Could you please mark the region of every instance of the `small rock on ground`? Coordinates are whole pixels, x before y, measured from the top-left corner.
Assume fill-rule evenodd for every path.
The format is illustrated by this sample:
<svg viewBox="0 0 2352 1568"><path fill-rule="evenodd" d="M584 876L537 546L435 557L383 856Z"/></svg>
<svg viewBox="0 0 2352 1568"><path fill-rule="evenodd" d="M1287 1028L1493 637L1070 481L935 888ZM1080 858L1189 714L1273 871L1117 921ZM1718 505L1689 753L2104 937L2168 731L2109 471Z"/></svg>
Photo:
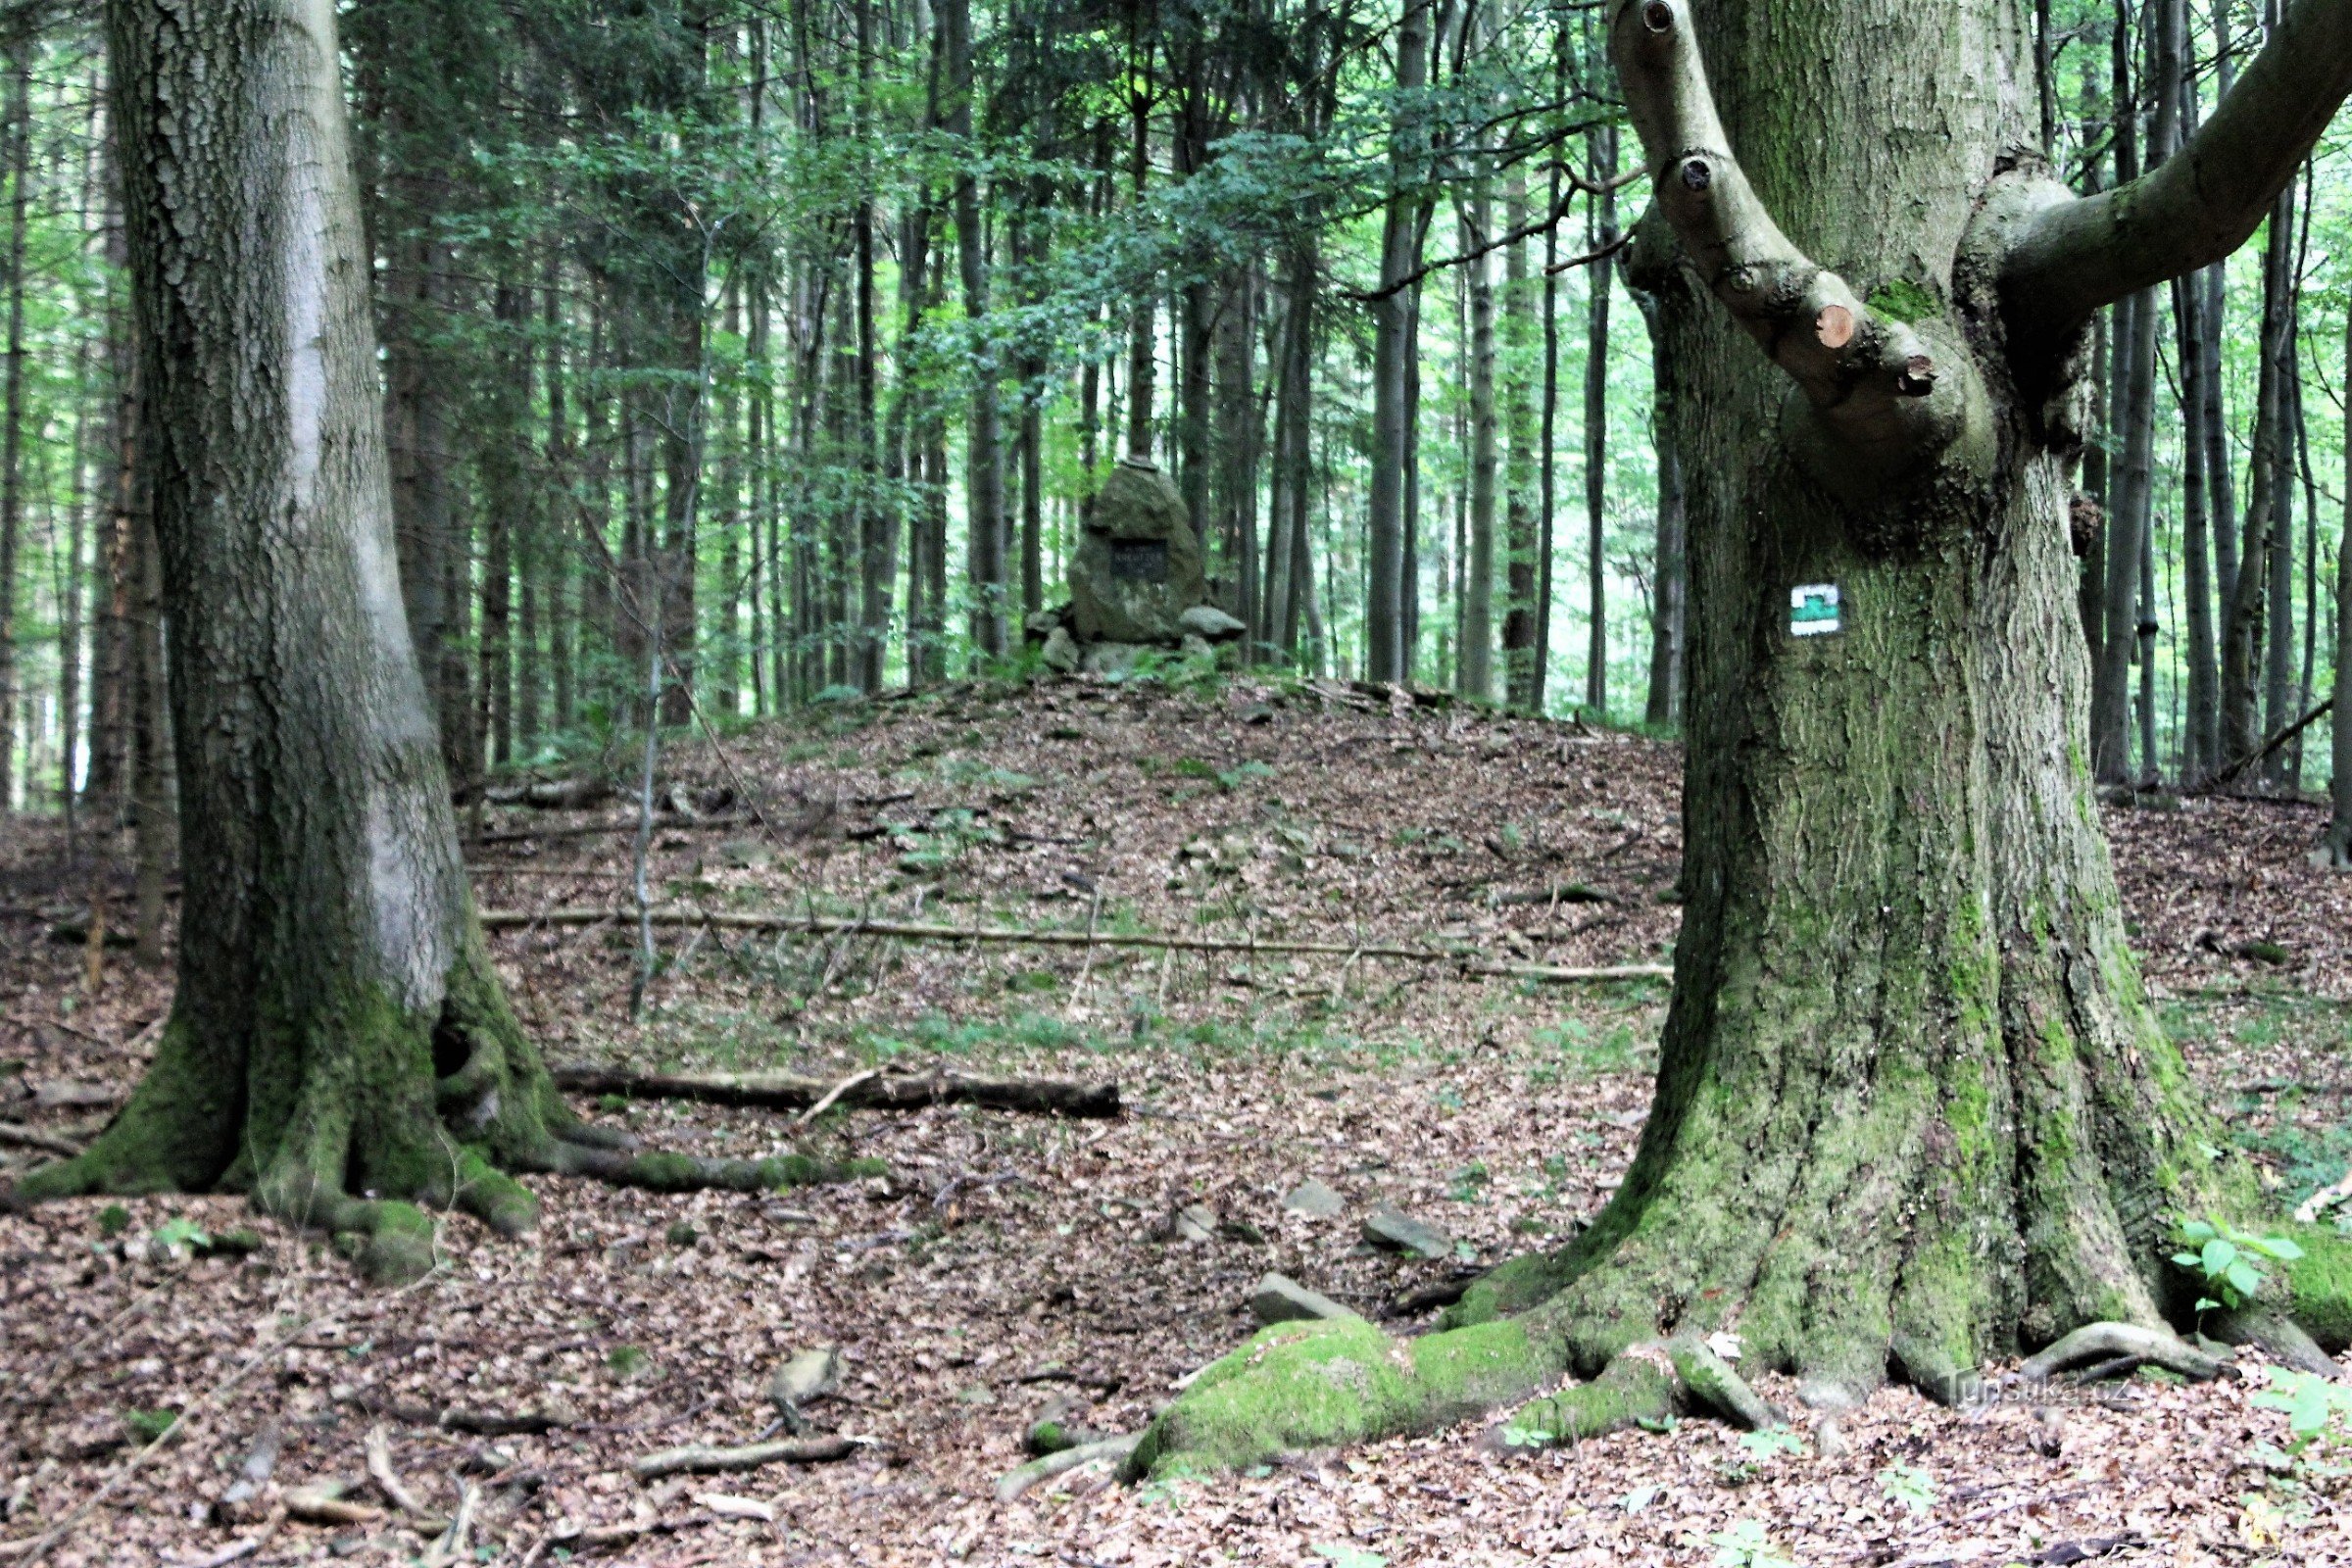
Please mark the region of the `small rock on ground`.
<svg viewBox="0 0 2352 1568"><path fill-rule="evenodd" d="M1428 1259L1451 1255L1453 1239L1437 1227L1412 1217L1390 1205L1382 1205L1364 1220L1361 1233L1367 1243L1382 1250L1417 1254Z"/></svg>
<svg viewBox="0 0 2352 1568"><path fill-rule="evenodd" d="M1346 1211L1347 1203L1342 1195L1322 1181L1310 1178L1295 1188L1282 1199L1282 1205L1286 1210L1318 1218L1337 1218Z"/></svg>
<svg viewBox="0 0 2352 1568"><path fill-rule="evenodd" d="M1291 1321L1353 1318L1359 1315L1320 1294L1279 1274L1270 1273L1261 1278L1249 1302L1252 1312L1262 1326Z"/></svg>

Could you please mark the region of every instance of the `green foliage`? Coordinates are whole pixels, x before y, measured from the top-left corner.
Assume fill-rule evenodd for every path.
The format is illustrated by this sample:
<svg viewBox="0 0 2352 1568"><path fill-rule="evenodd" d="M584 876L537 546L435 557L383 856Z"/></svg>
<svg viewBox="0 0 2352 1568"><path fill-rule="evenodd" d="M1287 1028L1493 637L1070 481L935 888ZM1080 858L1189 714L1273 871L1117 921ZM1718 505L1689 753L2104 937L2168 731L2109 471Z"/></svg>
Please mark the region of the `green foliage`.
<svg viewBox="0 0 2352 1568"><path fill-rule="evenodd" d="M119 1203L110 1203L100 1210L97 1216L97 1224L102 1237L110 1240L120 1236L128 1229L132 1218L127 1208Z"/></svg>
<svg viewBox="0 0 2352 1568"><path fill-rule="evenodd" d="M1725 1531L1711 1535L1708 1542L1717 1548L1713 1561L1720 1568L1793 1568L1793 1564L1773 1545L1764 1525L1754 1520L1740 1520Z"/></svg>
<svg viewBox="0 0 2352 1568"><path fill-rule="evenodd" d="M2171 1261L2203 1281L2206 1295L2196 1302L2196 1311L2202 1312L2215 1307L2241 1308L2259 1296L2268 1274L2267 1263L2290 1263L2303 1257L2302 1248L2286 1237L2255 1235L2226 1223L2192 1220L2181 1223L2175 1234L2184 1250L2174 1253Z"/></svg>
<svg viewBox="0 0 2352 1568"><path fill-rule="evenodd" d="M163 1439L179 1421L178 1412L166 1408L145 1409L133 1408L123 1412L123 1423L141 1446L152 1445Z"/></svg>
<svg viewBox="0 0 2352 1568"><path fill-rule="evenodd" d="M1902 1505L1912 1516L1919 1517L1932 1513L1940 1492L1928 1471L1918 1466L1897 1463L1884 1468L1877 1474L1882 1491L1889 1499Z"/></svg>
<svg viewBox="0 0 2352 1568"><path fill-rule="evenodd" d="M2312 1373L2275 1367L2270 1369L2270 1385L2250 1396L2251 1404L2287 1413L2292 1440L2291 1453L2299 1458L2318 1449L2352 1447L2352 1387Z"/></svg>
<svg viewBox="0 0 2352 1568"><path fill-rule="evenodd" d="M648 1353L639 1348L625 1345L612 1349L606 1357L607 1369L622 1382L635 1382L650 1381L656 1374L656 1365Z"/></svg>

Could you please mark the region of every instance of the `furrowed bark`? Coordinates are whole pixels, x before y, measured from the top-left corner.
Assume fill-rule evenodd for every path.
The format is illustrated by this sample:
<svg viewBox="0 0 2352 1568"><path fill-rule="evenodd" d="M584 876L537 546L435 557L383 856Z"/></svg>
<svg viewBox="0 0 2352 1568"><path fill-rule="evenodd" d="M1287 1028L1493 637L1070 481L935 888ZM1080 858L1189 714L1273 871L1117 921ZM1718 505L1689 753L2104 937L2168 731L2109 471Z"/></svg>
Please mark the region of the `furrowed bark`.
<svg viewBox="0 0 2352 1568"><path fill-rule="evenodd" d="M2251 236L2352 90L2352 9L2338 0L2296 0L2285 11L2266 46L2200 129L2171 161L2139 178L2089 198L2052 203L2024 230L2002 268L2001 284L2011 340L2055 353L2099 307L2228 257Z"/></svg>

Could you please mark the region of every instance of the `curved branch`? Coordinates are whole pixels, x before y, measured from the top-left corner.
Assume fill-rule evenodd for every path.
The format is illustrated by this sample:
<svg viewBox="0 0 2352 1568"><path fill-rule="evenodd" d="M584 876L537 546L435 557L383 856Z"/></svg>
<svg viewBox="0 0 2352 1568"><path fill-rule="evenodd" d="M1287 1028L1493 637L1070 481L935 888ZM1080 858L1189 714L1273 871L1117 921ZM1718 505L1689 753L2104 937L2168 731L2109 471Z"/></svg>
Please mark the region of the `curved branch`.
<svg viewBox="0 0 2352 1568"><path fill-rule="evenodd" d="M1936 361L1910 326L1874 314L1843 279L1813 262L1781 232L1731 152L1710 92L1687 0L1619 0L1611 27L1612 50L1632 117L1644 146L1655 198L1695 270L1738 320L1794 381L1829 424L1856 441L1920 450L1948 438L1954 424L1928 407L1939 376Z"/></svg>
<svg viewBox="0 0 2352 1568"><path fill-rule="evenodd" d="M2103 306L2233 254L2252 235L2352 90L2352 7L2343 0L2294 0L2268 43L2212 116L2180 151L2146 175L2111 191L2043 208L2027 225L2001 267L2001 288L2014 341L2041 341L2055 349Z"/></svg>

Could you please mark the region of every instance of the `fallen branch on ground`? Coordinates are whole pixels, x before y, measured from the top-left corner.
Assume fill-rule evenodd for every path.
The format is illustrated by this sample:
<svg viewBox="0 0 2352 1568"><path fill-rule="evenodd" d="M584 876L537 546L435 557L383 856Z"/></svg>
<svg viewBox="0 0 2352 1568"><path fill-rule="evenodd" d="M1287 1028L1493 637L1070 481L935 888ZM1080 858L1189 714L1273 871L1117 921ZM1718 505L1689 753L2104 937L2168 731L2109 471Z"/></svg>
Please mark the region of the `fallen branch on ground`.
<svg viewBox="0 0 2352 1568"><path fill-rule="evenodd" d="M1401 945L1378 945L1270 939L1225 939L1158 933L1111 932L948 925L784 912L745 912L659 909L650 914L654 925L814 934L858 934L916 941L1112 948L1286 956L1320 955L1458 965L1465 974L1572 983L1672 978L1671 965L1628 965L1583 968L1493 961L1476 953ZM546 911L485 910L478 917L484 930L590 926L625 918L627 912L589 908L564 908Z"/></svg>
<svg viewBox="0 0 2352 1568"><path fill-rule="evenodd" d="M862 1108L904 1110L941 1103L969 1103L989 1108L1089 1118L1115 1118L1122 1113L1117 1083L1089 1084L1057 1080L992 1080L952 1073L857 1077L841 1083L783 1074L642 1074L576 1063L554 1066L551 1073L558 1087L570 1092L647 1100L682 1100L714 1104L775 1109L813 1109L827 1102Z"/></svg>
<svg viewBox="0 0 2352 1568"><path fill-rule="evenodd" d="M861 1447L871 1446L872 1440L837 1436L817 1439L792 1439L729 1448L692 1445L647 1454L631 1463L632 1473L640 1480L654 1480L680 1473L716 1473L746 1471L780 1462L808 1464L837 1461L851 1456Z"/></svg>
<svg viewBox="0 0 2352 1568"><path fill-rule="evenodd" d="M2334 701L2332 697L2318 704L2297 721L2277 731L2257 750L2218 769L2181 793L2185 795L2202 795L2225 791L2246 772L2263 761L2332 710Z"/></svg>

